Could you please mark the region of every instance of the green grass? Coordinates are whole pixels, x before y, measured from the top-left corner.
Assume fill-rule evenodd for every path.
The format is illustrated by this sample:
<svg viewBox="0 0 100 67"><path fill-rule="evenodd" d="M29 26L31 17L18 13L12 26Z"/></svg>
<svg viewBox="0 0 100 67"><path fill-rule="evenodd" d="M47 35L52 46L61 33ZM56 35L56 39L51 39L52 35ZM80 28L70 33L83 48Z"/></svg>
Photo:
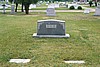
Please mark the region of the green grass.
<svg viewBox="0 0 100 67"><path fill-rule="evenodd" d="M59 8L55 8L55 10L67 10L69 9L65 7L61 7ZM30 10L46 10L48 8L33 8Z"/></svg>
<svg viewBox="0 0 100 67"><path fill-rule="evenodd" d="M46 7L42 8L38 7L37 8L33 8L29 10L46 10L48 8ZM59 8L55 8L55 10L69 10L69 9L65 7L61 7ZM7 8L6 10L11 10L11 8ZM18 8L18 10L21 10L21 8ZM4 10L2 9L0 9L0 10Z"/></svg>
<svg viewBox="0 0 100 67"><path fill-rule="evenodd" d="M84 7L91 8L95 9L96 7L97 6L92 6L90 7L89 5L85 5L85 7L83 4Z"/></svg>
<svg viewBox="0 0 100 67"><path fill-rule="evenodd" d="M100 17L98 16L93 16L93 13L88 14L78 13L57 13L57 16L53 17L47 17L45 13L31 13L28 15L23 14L25 13L18 13L15 15L11 15L8 13L6 14L0 14L0 67L38 67L100 67L100 29ZM38 20L42 20L44 19L57 19L66 21L66 33L68 33L72 36L69 38L34 38L33 39L32 34L36 32L37 22ZM29 63L25 64L8 63L11 58L27 58L32 60ZM87 63L83 64L67 64L63 62L65 60L83 60Z"/></svg>

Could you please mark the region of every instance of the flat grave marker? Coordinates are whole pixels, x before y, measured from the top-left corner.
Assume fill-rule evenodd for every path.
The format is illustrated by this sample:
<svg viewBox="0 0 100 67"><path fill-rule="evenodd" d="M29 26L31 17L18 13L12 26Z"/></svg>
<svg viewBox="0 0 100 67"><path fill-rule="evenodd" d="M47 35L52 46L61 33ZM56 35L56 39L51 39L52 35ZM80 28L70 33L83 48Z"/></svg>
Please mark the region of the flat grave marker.
<svg viewBox="0 0 100 67"><path fill-rule="evenodd" d="M63 61L66 63L72 63L77 64L81 64L85 63L85 61L79 60L70 60L68 61Z"/></svg>
<svg viewBox="0 0 100 67"><path fill-rule="evenodd" d="M10 59L9 63L10 62L13 63L11 62L16 63L26 63L30 62L30 59Z"/></svg>

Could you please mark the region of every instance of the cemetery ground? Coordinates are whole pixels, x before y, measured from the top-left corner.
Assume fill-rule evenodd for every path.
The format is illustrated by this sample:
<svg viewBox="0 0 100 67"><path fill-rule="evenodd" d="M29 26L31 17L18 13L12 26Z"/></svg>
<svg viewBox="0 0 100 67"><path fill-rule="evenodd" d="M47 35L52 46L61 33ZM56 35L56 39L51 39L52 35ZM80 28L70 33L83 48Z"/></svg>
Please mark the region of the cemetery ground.
<svg viewBox="0 0 100 67"><path fill-rule="evenodd" d="M38 13L34 12L35 13L31 13L28 15L26 15L22 13L18 13L15 15L11 15L8 13L4 14L0 13L0 67L39 67L100 67L100 17L98 16L93 16L94 13L86 14L79 12L81 13L67 13L62 13L58 12L56 17L50 17L46 16L46 14L42 12ZM69 38L33 38L32 36L37 30L37 22L38 20L42 20L44 19L53 19L64 20L66 25L66 33L68 33L72 36ZM19 63L20 64L14 63L10 63L9 60L12 59L16 59L14 58L23 59L30 59L32 60L28 63L23 64ZM86 62L83 64L68 64L63 62L68 60L82 60Z"/></svg>

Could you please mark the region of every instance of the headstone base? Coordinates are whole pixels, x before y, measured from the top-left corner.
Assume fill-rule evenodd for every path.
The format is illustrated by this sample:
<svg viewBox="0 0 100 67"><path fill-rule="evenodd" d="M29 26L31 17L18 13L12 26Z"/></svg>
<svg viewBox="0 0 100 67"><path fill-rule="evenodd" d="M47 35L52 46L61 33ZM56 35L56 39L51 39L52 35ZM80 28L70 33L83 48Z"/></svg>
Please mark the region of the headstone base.
<svg viewBox="0 0 100 67"><path fill-rule="evenodd" d="M69 38L71 36L69 34L61 35L37 35L37 33L35 33L34 32L33 37L43 37L56 38Z"/></svg>

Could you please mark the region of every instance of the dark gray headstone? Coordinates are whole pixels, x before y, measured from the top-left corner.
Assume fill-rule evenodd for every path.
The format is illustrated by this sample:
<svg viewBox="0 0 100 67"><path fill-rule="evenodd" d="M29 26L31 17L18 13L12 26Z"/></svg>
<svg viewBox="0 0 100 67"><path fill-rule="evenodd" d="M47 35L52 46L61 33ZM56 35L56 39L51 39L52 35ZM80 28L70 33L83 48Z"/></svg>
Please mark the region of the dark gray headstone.
<svg viewBox="0 0 100 67"><path fill-rule="evenodd" d="M55 8L47 8L47 12L46 10L47 16L56 16Z"/></svg>
<svg viewBox="0 0 100 67"><path fill-rule="evenodd" d="M65 34L65 21L57 20L39 20L38 22L37 29L37 33L35 34L33 34L33 36L40 37L69 37L69 34Z"/></svg>
<svg viewBox="0 0 100 67"><path fill-rule="evenodd" d="M100 16L100 4L99 4L96 9L95 12L94 16L95 15L96 16Z"/></svg>

